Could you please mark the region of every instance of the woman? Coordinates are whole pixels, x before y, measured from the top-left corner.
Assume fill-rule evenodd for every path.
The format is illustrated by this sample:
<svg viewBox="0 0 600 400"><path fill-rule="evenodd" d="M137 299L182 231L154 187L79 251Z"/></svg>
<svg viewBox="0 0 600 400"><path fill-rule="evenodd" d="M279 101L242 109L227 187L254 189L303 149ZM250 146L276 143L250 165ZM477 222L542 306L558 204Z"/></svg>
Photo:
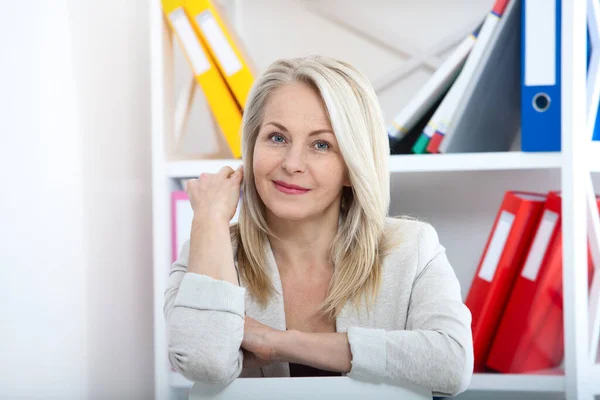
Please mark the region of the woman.
<svg viewBox="0 0 600 400"><path fill-rule="evenodd" d="M384 121L375 93L365 76L347 63L320 56L275 61L254 84L244 113L242 138L244 167L234 171L227 166L215 174L203 174L185 186L194 212L191 235L170 273L164 309L169 329L169 358L174 368L192 381L227 384L237 377L321 375L346 375L357 379L407 381L448 396L465 391L472 375L473 355L469 312L461 300L459 283L432 226L415 220L387 218L390 199L388 160L389 148ZM244 194L238 224L228 226L238 203L240 184Z"/></svg>

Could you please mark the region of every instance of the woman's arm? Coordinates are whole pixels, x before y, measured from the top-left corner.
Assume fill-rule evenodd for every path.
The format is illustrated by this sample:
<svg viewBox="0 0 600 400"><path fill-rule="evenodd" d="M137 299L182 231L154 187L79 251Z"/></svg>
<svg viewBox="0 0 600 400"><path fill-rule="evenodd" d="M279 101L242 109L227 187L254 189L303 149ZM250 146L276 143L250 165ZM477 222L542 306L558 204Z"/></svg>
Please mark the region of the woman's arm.
<svg viewBox="0 0 600 400"><path fill-rule="evenodd" d="M190 252L190 241L186 241L177 260L173 265L165 291L164 314L166 319L168 332L168 352L171 365L181 374L192 381L213 384L228 384L240 375L243 365L243 355L240 349L244 331L245 289L228 281L214 278L205 274L188 271L188 256ZM229 234L220 239L229 246L229 257L233 259ZM217 271L216 276L223 278ZM208 269L204 272L210 273Z"/></svg>
<svg viewBox="0 0 600 400"><path fill-rule="evenodd" d="M239 191L243 173L241 168L235 171L229 167L224 167L216 174L202 173L198 179L192 179L187 182L186 189L194 215L189 240L184 245L178 260L174 263L165 292L164 312L167 324L169 341L169 358L172 366L185 377L197 382L227 384L240 375L243 365L243 355L240 349L244 331L245 289L238 286L229 226L239 200Z"/></svg>
<svg viewBox="0 0 600 400"><path fill-rule="evenodd" d="M326 333L320 334L289 331L278 335L275 352L280 361L295 362L331 371L348 372L349 377L379 380L386 378L400 382L405 381L427 388L440 395L455 395L465 390L469 385L473 369L473 349L471 331L471 314L461 299L459 283L446 257L444 248L439 244L437 234L431 226L423 224L419 245L419 273L413 285L407 321L407 330L388 331L381 329L350 327L346 333Z"/></svg>
<svg viewBox="0 0 600 400"><path fill-rule="evenodd" d="M352 356L350 346L346 333L308 333L296 330L290 330L277 333L277 338L274 344L274 357L273 361L288 362L296 363L306 365L325 370L346 373L350 371Z"/></svg>
<svg viewBox="0 0 600 400"><path fill-rule="evenodd" d="M215 219L209 219L205 220L194 217L192 223L190 241L188 272L205 275L220 280L226 281L234 285L239 286L233 257L229 226L228 222Z"/></svg>

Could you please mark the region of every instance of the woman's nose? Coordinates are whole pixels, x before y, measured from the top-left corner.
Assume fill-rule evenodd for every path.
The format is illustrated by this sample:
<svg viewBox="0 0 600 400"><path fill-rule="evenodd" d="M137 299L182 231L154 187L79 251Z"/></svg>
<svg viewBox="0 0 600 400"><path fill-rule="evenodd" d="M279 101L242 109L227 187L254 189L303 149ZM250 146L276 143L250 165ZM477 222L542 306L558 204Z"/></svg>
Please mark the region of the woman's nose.
<svg viewBox="0 0 600 400"><path fill-rule="evenodd" d="M290 146L286 151L283 158L282 164L282 168L291 173L300 173L306 171L306 157L305 150L299 146Z"/></svg>

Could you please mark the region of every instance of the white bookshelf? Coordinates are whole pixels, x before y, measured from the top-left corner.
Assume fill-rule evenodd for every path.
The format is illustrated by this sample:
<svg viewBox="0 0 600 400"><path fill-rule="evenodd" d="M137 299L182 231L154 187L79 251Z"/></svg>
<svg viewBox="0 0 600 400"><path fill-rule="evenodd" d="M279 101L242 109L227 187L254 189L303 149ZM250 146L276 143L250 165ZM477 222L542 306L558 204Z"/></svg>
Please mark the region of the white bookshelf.
<svg viewBox="0 0 600 400"><path fill-rule="evenodd" d="M553 184L562 185L563 197L564 272L565 348L565 375L528 374L518 375L490 374L474 374L468 392L486 392L486 398L503 397L509 392L534 393L554 392L565 395L568 400L593 400L593 393L600 393L600 367L593 364L587 354L588 331L586 278L581 271L586 271L586 253L585 186L590 173L600 172L600 146L590 146L583 136L571 133L585 131L585 80L572 71L584 71L585 47L575 44L575 37L583 37L580 30L585 26L585 1L563 0L563 119L563 153L526 153L518 152L429 155L391 155L389 164L392 175L417 174L424 176L439 172L451 172L472 180L471 172L504 171L516 176L526 171L546 177L546 171L556 171ZM181 397L181 392L189 389L192 383L170 369L167 356L167 340L162 307L164 290L171 262L171 254L169 196L178 178L196 177L203 172L215 172L226 165L236 168L242 161L229 159L174 161L167 160L165 148L166 136L173 133L176 95L173 85L173 50L170 33L163 20L159 0L150 0L150 16L152 103L153 249L154 302L155 399L173 399ZM463 249L480 254L483 249ZM470 285L470 282L461 281L461 285Z"/></svg>

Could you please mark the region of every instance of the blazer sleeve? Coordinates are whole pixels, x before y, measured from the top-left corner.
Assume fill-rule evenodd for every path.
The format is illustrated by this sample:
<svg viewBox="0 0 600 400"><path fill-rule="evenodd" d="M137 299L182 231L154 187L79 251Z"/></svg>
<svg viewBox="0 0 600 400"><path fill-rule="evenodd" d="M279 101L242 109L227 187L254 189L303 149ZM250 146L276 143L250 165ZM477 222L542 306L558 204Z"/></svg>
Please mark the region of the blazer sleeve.
<svg viewBox="0 0 600 400"><path fill-rule="evenodd" d="M245 296L246 289L205 275L187 272L189 249L189 240L184 243L178 259L174 263L170 272L165 292L163 311L167 326L169 360L174 369L192 382L227 385L240 375L243 365L243 354L240 348L244 332Z"/></svg>
<svg viewBox="0 0 600 400"><path fill-rule="evenodd" d="M431 390L436 395L453 396L466 390L470 383L473 370L473 348L471 328L471 313L461 300L460 285L446 256L444 247L440 245L437 233L431 225L423 223L419 234L417 272L412 288L405 330L390 331L357 327L350 327L347 332L353 358L349 377L372 379L388 378L399 382L406 381Z"/></svg>

